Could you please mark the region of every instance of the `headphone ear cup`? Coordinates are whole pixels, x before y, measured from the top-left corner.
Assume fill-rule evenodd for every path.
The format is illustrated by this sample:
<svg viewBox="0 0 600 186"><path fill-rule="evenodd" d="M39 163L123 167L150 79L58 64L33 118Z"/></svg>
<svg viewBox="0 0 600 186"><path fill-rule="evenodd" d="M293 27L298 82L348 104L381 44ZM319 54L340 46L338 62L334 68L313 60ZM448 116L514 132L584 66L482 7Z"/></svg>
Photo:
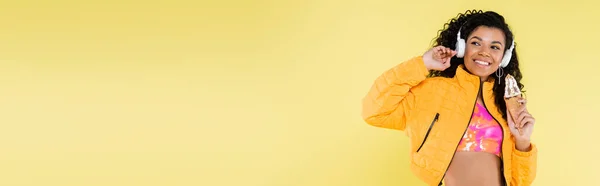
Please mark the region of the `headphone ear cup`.
<svg viewBox="0 0 600 186"><path fill-rule="evenodd" d="M459 58L465 57L464 56L465 50L466 44L466 43L464 39L458 39L456 45L456 50L457 54L455 55Z"/></svg>
<svg viewBox="0 0 600 186"><path fill-rule="evenodd" d="M504 68L505 67L508 65L512 56L512 50L508 50L510 51L507 51L503 57L501 62L500 67Z"/></svg>
<svg viewBox="0 0 600 186"><path fill-rule="evenodd" d="M509 64L512 57L512 53L514 49L514 39L512 43L511 42L511 47L508 49L504 55L500 64L500 67L504 68L505 67Z"/></svg>

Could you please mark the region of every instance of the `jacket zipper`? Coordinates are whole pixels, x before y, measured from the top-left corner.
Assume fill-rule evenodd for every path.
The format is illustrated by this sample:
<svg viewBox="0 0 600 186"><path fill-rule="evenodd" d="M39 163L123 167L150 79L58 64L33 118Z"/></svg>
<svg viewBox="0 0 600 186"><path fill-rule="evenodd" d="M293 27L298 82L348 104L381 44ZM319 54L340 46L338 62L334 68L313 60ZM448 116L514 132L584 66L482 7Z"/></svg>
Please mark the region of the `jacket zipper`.
<svg viewBox="0 0 600 186"><path fill-rule="evenodd" d="M480 83L476 97L475 101L473 104L473 108L470 116L469 117L469 122L467 122L467 125L463 133L460 137L461 140L462 138L467 131L470 123L472 119L472 115L475 109L477 101L477 99L480 93L481 93L483 82L481 82L481 77L480 79ZM444 172L444 174L440 181L439 182L439 186L441 186L444 178L445 178L447 171L453 160L456 153L456 150L460 144L460 139L454 150L454 152L448 165Z"/></svg>
<svg viewBox="0 0 600 186"><path fill-rule="evenodd" d="M503 179L505 183L507 182L504 177L504 169L503 154L502 150L504 142L504 129L502 125L500 123L491 113L485 104L485 101L482 95L482 99L484 107L486 108L494 120L498 123L502 130L502 137L500 145L501 151L501 158L500 156L501 164L501 170ZM508 117L510 117L509 115Z"/></svg>
<svg viewBox="0 0 600 186"><path fill-rule="evenodd" d="M422 147L427 139L430 132L433 126L437 121L439 117L439 113L436 113L436 114L429 127L422 142L419 147L416 151L417 152L419 152Z"/></svg>

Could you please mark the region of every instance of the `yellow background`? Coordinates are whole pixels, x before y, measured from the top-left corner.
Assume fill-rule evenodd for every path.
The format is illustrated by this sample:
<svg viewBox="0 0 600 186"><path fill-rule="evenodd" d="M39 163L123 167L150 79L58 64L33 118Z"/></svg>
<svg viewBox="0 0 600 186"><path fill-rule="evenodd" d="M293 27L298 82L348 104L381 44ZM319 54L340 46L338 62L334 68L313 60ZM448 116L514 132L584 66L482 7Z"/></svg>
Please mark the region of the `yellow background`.
<svg viewBox="0 0 600 186"><path fill-rule="evenodd" d="M598 105L599 33L597 4L574 0L565 3L556 1L398 1L380 0L358 1L326 0L289 1L202 1L194 3L181 1L63 1L2 1L0 7L0 186L20 185L35 186L175 185L314 186L370 186L423 185L408 171L407 140L403 133L369 126L360 119L361 100L377 75L400 62L423 53L444 23L467 9L495 10L504 15L515 33L531 112L538 118L533 140L540 147L538 175L534 185L597 185L600 165L597 156Z"/></svg>

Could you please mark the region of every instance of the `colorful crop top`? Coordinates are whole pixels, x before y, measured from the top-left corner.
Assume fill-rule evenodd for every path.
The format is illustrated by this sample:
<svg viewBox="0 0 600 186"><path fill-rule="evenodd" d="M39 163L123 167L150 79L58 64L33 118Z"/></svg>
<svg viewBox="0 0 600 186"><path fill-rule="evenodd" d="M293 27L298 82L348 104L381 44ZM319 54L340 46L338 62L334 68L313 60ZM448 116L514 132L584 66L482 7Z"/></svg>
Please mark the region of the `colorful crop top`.
<svg viewBox="0 0 600 186"><path fill-rule="evenodd" d="M502 128L490 114L483 105L477 102L470 122L468 128L460 142L457 151L470 152L486 152L494 154L500 157L501 153L501 146L503 135Z"/></svg>

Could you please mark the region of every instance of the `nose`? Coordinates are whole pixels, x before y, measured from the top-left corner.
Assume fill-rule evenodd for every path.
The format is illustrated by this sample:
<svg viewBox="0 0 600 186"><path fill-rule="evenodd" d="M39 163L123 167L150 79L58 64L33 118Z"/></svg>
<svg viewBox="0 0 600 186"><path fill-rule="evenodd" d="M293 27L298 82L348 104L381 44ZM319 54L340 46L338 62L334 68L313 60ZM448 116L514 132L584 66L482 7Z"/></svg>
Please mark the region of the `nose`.
<svg viewBox="0 0 600 186"><path fill-rule="evenodd" d="M492 55L488 54L490 53L484 50L483 50L479 52L479 55L485 57L489 57Z"/></svg>

